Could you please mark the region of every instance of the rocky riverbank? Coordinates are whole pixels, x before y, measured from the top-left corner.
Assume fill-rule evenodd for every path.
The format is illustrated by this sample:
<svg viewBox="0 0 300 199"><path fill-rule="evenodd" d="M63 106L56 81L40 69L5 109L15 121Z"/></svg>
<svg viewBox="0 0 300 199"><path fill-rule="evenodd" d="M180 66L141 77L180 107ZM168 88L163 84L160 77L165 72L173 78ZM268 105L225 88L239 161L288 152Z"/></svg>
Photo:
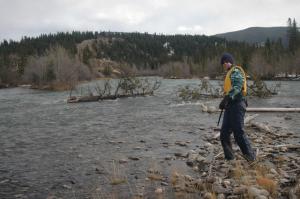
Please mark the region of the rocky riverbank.
<svg viewBox="0 0 300 199"><path fill-rule="evenodd" d="M237 145L233 147L236 158L232 161L225 161L219 138L219 129L212 129L203 136L204 144L192 150L188 149L191 142L187 141L177 141L173 143L166 142L162 143L162 147L167 148L173 146L180 147L188 150L185 152L174 152L173 156L166 156L160 166L163 167L164 163L179 165L181 161L191 172L187 174L181 170L175 170L168 174L163 172L164 169L157 169L159 166L150 168L146 172L145 184L141 185L140 189L145 191L132 194L134 198L195 198L218 199L236 199L240 198L263 199L275 199L280 198L285 199L296 199L300 197L300 184L299 180L300 170L300 147L299 136L282 128L269 126L265 124L251 121L255 117L251 116L246 119L246 131L256 152L257 158L256 162L247 162L243 157ZM119 164L126 164L131 161L142 161L143 158L130 156L126 159L119 159ZM121 183L126 183L126 178L118 177L111 181L111 185L118 187ZM142 148L136 148L137 151ZM114 193L108 196L114 196Z"/></svg>
<svg viewBox="0 0 300 199"><path fill-rule="evenodd" d="M196 172L200 172L202 177L197 179L176 173L174 183L173 181L175 191L188 193L193 192L198 192L204 198L255 198L259 199L270 198L300 198L300 185L298 180L300 172L300 156L299 152L300 148L300 144L291 144L291 140L299 137L292 133L281 131L282 129L275 129L271 131L267 131L259 129L255 126L248 126L247 131L255 149L257 154L257 161L250 163L243 158L237 147L235 147L236 160L228 162L224 160L222 150L217 137L213 138L210 136L206 137L207 145L197 150L189 151L184 159L189 166Z"/></svg>

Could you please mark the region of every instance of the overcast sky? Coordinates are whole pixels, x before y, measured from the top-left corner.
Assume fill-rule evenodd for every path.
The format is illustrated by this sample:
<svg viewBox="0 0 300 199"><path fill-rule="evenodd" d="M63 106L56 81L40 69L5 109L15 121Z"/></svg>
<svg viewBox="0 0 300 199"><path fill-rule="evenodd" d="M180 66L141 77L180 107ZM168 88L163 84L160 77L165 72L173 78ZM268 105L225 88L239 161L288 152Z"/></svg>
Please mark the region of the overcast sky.
<svg viewBox="0 0 300 199"><path fill-rule="evenodd" d="M295 18L298 23L300 19L300 0L75 0L0 0L0 40L5 39L12 39L17 40L24 36L36 36L42 33L55 33L59 31L70 31L74 30L87 31L98 31L141 32L171 34L201 34L210 35L243 29L255 26L265 27L276 26L286 26L288 17Z"/></svg>

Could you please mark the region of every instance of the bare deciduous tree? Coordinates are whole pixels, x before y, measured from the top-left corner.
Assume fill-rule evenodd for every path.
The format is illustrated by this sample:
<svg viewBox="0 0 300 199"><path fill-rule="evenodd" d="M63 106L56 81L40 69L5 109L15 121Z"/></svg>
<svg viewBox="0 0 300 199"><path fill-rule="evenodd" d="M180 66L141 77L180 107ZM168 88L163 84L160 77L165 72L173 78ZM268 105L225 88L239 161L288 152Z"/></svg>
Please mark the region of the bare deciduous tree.
<svg viewBox="0 0 300 199"><path fill-rule="evenodd" d="M44 55L39 57L37 56L33 56L28 59L27 65L25 69L24 76L23 75L24 80L39 87L52 84L52 85L61 86L69 88L73 88L78 82L78 81L91 79L91 74L88 67L81 63L77 57L71 57L67 51L63 47L59 46L55 46L50 48Z"/></svg>

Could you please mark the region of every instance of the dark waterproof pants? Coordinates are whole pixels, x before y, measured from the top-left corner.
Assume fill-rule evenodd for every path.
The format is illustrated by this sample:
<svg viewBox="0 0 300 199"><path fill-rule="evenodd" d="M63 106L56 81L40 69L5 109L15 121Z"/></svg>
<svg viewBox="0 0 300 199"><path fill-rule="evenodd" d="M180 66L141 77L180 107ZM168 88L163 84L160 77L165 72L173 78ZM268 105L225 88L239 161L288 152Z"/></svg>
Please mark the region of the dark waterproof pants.
<svg viewBox="0 0 300 199"><path fill-rule="evenodd" d="M225 159L230 160L234 159L234 156L230 137L232 132L233 132L235 140L242 152L245 157L246 158L250 161L255 160L255 155L248 139L244 131L244 118L246 109L246 105L244 100L240 100L242 101L235 101L231 103L225 111L222 125L220 137L225 156Z"/></svg>

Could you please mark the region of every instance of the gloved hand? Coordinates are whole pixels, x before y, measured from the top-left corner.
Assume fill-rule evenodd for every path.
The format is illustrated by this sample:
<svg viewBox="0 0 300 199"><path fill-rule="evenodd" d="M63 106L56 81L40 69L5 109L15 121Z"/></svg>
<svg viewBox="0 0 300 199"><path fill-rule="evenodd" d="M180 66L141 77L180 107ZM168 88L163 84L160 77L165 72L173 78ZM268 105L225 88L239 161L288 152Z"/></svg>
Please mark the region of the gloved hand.
<svg viewBox="0 0 300 199"><path fill-rule="evenodd" d="M231 99L229 96L230 95L226 95L222 100L219 105L219 109L221 109L222 110L227 108L229 103Z"/></svg>

